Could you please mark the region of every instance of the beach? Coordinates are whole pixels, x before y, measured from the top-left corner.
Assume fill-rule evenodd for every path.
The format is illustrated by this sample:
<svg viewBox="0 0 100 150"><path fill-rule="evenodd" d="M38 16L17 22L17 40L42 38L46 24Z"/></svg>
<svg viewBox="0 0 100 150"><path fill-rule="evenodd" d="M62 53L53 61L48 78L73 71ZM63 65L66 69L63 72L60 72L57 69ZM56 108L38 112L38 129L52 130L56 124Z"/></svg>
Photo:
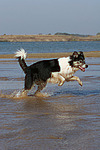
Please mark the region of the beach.
<svg viewBox="0 0 100 150"><path fill-rule="evenodd" d="M70 52L66 53L31 53L30 55L30 52L27 56L27 58L53 58L66 57L72 54L73 53ZM84 52L85 57L100 57L100 51L92 51L90 52ZM1 58L4 59L8 59L11 58L9 59L15 58L14 55L16 54L6 54L4 55L0 55L0 60Z"/></svg>
<svg viewBox="0 0 100 150"><path fill-rule="evenodd" d="M99 150L100 146L99 137L100 129L99 125L100 125L100 79L100 51L85 52L86 61L89 66L84 73L79 71L75 74L83 81L83 85L84 86L80 87L77 82L68 82L64 83L64 85L60 87L56 84L48 84L43 91L49 94L49 97L38 97L34 96L34 89L29 92L28 96L23 98L14 97L12 96L20 94L24 86L24 74L22 70L21 70L17 61L13 54L4 55L0 55L0 149L3 150L9 149L12 150L34 150L32 149L39 150L55 150L55 149L59 150L63 149L64 150L68 149L69 150ZM64 57L69 55L73 53L37 53L33 54L28 54L26 61L29 65L36 61L41 59L48 58Z"/></svg>
<svg viewBox="0 0 100 150"><path fill-rule="evenodd" d="M0 42L31 42L36 41L34 42L41 41L48 41L46 42L50 41L54 41L52 42L59 41L100 41L100 35L91 35L82 37L78 36L70 35L9 35L3 34L5 35L0 35Z"/></svg>

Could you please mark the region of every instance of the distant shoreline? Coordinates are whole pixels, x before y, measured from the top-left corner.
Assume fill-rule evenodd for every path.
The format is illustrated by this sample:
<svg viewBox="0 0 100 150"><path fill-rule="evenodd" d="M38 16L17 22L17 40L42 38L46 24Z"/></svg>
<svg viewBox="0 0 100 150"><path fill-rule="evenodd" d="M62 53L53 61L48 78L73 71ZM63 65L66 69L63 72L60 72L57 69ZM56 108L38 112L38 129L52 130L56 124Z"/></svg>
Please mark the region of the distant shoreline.
<svg viewBox="0 0 100 150"><path fill-rule="evenodd" d="M72 54L72 52L67 52L69 53L29 53L27 57L28 58L53 58L66 57ZM100 57L100 51L92 51L90 52L84 52L85 57ZM14 56L14 54L8 54L6 55L0 55L0 59L9 59L15 58L15 61L16 59Z"/></svg>
<svg viewBox="0 0 100 150"><path fill-rule="evenodd" d="M100 41L100 35L96 35L92 36L91 35L84 37L77 36L73 35L7 35L3 34L5 35L0 35L0 42L34 42L41 41L39 42L44 41L48 41L46 42L53 41Z"/></svg>

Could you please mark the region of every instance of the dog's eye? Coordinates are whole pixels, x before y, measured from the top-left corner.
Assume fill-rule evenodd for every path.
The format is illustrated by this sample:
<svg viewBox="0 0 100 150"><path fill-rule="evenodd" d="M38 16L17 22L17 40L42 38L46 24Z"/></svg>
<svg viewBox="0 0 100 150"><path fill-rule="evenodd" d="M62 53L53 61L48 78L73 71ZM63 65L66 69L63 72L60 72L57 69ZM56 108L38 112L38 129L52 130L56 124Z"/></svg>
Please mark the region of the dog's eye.
<svg viewBox="0 0 100 150"><path fill-rule="evenodd" d="M82 63L82 60L80 60L80 63Z"/></svg>
<svg viewBox="0 0 100 150"><path fill-rule="evenodd" d="M78 64L79 64L78 60L77 63Z"/></svg>

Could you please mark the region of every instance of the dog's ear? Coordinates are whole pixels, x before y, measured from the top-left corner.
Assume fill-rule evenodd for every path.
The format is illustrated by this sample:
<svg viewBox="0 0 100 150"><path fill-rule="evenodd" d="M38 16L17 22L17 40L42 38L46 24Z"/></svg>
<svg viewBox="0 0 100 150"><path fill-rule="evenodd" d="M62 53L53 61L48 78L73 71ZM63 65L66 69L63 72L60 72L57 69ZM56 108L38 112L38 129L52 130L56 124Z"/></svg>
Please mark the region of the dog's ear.
<svg viewBox="0 0 100 150"><path fill-rule="evenodd" d="M78 58L78 52L74 51L73 53L73 57L76 58Z"/></svg>
<svg viewBox="0 0 100 150"><path fill-rule="evenodd" d="M79 58L79 59L83 59L81 60L85 59L84 55L82 51L80 51L78 52Z"/></svg>
<svg viewBox="0 0 100 150"><path fill-rule="evenodd" d="M80 51L79 50L78 55L84 55L82 51Z"/></svg>

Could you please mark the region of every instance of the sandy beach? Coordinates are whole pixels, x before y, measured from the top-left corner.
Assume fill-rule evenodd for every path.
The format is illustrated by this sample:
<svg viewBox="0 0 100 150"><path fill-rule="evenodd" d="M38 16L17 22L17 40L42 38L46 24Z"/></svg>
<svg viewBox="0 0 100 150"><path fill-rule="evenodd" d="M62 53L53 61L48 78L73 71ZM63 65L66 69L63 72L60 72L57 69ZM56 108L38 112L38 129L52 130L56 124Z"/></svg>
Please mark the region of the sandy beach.
<svg viewBox="0 0 100 150"><path fill-rule="evenodd" d="M6 35L0 35L0 41L3 42L31 42L36 41L34 42L39 41L48 41L46 42L51 41L100 41L100 35L91 35L84 37L69 35L65 36L67 35L8 35L4 34Z"/></svg>
<svg viewBox="0 0 100 150"><path fill-rule="evenodd" d="M27 58L53 58L66 57L72 54L73 53L68 52L70 53L34 53L30 54L30 52L27 56ZM90 52L84 52L85 57L100 57L100 51L92 51ZM0 59L8 59L11 58L9 59L15 58L14 55L15 54L8 54L6 55L0 55Z"/></svg>

